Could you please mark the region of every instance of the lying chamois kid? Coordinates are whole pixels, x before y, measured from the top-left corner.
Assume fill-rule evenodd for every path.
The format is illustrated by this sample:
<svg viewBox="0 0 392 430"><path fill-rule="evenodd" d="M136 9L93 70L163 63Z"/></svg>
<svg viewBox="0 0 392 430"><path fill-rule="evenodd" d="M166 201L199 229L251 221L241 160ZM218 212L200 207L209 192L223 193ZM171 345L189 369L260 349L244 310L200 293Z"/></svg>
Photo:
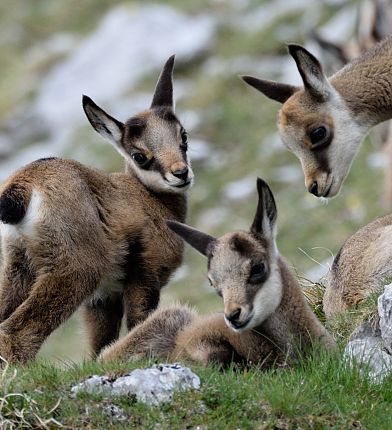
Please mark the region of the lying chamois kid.
<svg viewBox="0 0 392 430"><path fill-rule="evenodd" d="M0 212L3 260L2 265L0 297L0 356L11 362L25 362L34 358L44 340L82 304L91 346L94 353L117 338L124 310L129 330L141 321L158 305L161 289L182 260L183 242L166 226L165 219L184 221L186 214L186 198L184 193L192 183L193 174L187 159L187 135L173 111L172 73L174 62L174 55L165 64L157 84L150 109L132 117L124 124L104 112L89 97L83 96L84 111L95 130L114 145L125 160L125 173L108 174L85 166L75 161L56 158L40 159L19 170L4 183L0 190Z"/></svg>
<svg viewBox="0 0 392 430"><path fill-rule="evenodd" d="M270 98L283 103L278 120L279 131L284 144L300 159L305 177L305 184L309 192L319 197L332 197L337 195L348 172L361 142L372 127L392 117L392 35L387 38L351 62L329 78L326 77L318 60L302 46L289 44L289 51L295 60L304 84L302 88L247 76L242 77L246 82Z"/></svg>
<svg viewBox="0 0 392 430"><path fill-rule="evenodd" d="M257 185L259 200L255 217L249 232L239 232L229 233L217 239L178 222L168 220L169 227L196 249L208 258L208 279L224 301L224 314L219 313L201 317L186 307L179 306L155 311L122 339L104 350L98 358L102 361L137 359L153 356L165 360L187 359L204 364L215 362L225 366L231 362L242 363L260 363L264 368L274 363L292 362L299 350L306 350L314 343L320 343L326 348L333 348L336 343L314 315L306 301L296 278L279 254L275 241L277 212L272 192L264 181L258 178Z"/></svg>
<svg viewBox="0 0 392 430"><path fill-rule="evenodd" d="M373 293L382 292L382 288L392 277L392 214L377 219L363 227L346 240L334 260L327 284L323 300L323 306L326 317L330 318L337 314L357 305Z"/></svg>

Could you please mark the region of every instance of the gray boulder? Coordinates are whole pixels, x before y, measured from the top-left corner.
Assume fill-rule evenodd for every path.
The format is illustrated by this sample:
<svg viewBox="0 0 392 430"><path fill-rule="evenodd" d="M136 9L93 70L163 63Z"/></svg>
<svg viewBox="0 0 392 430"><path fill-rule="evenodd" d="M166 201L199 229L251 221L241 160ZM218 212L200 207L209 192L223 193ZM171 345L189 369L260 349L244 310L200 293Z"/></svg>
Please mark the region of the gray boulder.
<svg viewBox="0 0 392 430"><path fill-rule="evenodd" d="M351 338L344 351L344 356L350 363L354 362L358 364L362 373L367 372L371 380L376 383L381 383L392 369L392 356L388 354L385 350L383 339L378 324L372 324L368 321L363 323L356 329Z"/></svg>
<svg viewBox="0 0 392 430"><path fill-rule="evenodd" d="M137 369L126 375L113 380L106 376L99 376L95 375L76 385L71 388L72 395L75 395L80 392L85 392L97 394L101 394L106 397L129 395L135 395L137 400L146 404L155 406L165 402L170 402L174 392L179 391L192 390L196 390L200 388L200 378L188 368L184 367L177 363L175 364L161 364L145 369Z"/></svg>

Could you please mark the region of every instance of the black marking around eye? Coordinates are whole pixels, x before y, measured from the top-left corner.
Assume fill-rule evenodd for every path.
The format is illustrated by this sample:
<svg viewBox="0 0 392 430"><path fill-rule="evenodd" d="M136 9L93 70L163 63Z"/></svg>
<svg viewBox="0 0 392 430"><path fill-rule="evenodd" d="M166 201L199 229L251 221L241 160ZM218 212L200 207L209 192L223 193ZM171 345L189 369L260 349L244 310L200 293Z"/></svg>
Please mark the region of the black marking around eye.
<svg viewBox="0 0 392 430"><path fill-rule="evenodd" d="M137 139L141 137L141 136L144 132L147 126L147 122L144 118L134 117L129 119L126 123L125 128L126 126L126 139Z"/></svg>

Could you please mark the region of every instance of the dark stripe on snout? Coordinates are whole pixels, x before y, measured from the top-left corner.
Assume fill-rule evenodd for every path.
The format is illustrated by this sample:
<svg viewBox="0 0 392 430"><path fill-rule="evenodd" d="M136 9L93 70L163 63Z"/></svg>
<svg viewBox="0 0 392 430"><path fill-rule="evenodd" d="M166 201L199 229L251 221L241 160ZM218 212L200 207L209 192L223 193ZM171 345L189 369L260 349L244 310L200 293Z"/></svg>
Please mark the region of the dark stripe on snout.
<svg viewBox="0 0 392 430"><path fill-rule="evenodd" d="M23 186L19 185L12 185L4 191L0 197L0 219L3 223L10 224L16 224L20 222L23 218L26 212L27 206L27 190Z"/></svg>

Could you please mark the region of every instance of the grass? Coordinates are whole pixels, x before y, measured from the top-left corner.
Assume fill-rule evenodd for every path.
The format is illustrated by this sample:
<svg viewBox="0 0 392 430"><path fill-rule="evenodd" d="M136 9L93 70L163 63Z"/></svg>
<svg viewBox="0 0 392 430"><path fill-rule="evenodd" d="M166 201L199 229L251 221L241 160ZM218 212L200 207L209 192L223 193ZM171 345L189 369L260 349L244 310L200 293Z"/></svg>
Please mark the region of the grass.
<svg viewBox="0 0 392 430"><path fill-rule="evenodd" d="M223 372L213 367L206 368L192 367L202 380L201 391L177 393L171 403L153 408L139 403L132 397L122 397L105 399L101 396L81 393L75 399L70 396L70 387L91 374L114 373L118 375L150 363L114 364L103 366L96 363L85 363L81 365L70 365L64 370L47 363L37 363L24 367L9 367L4 370L0 385L0 428L55 428L60 424L67 428L100 428L183 429L187 428L220 429L321 429L325 428L348 429L389 429L392 409L392 375L380 385L375 385L359 374L358 369L347 367L340 357L317 353L312 357L303 361L294 369L275 369L265 373L254 367L244 370L233 369ZM125 421L117 421L105 411L112 404L121 408L126 416Z"/></svg>
<svg viewBox="0 0 392 430"><path fill-rule="evenodd" d="M71 385L94 373L128 371L144 363L103 366L93 363L72 364L72 360L81 361L87 354L85 346L81 347L80 321L77 315L53 334L40 353L40 361L25 367L10 367L3 371L0 382L0 428L54 428L59 423L68 428L163 428L260 429L355 428L382 429L390 428L392 392L391 376L379 387L360 377L356 369L348 369L339 357L327 357L320 354L303 362L295 369L277 369L264 373L255 368L244 371L230 370L224 373L215 368L194 368L203 381L200 392L177 394L172 404L156 408L146 407L129 398L103 400L98 396L81 395L74 399L68 397ZM188 94L177 104L178 116L190 110L200 116L200 124L190 135L190 146L194 137L206 140L213 149L213 157L193 163L196 176L196 186L191 190L189 223L214 235L250 225L256 205L256 192L237 201L227 199L223 191L229 183L250 175L268 180L275 194L278 207L279 249L301 275L315 265L299 248L321 261L337 251L347 237L363 225L386 212L382 198L383 188L381 170L368 168L368 157L376 150L367 139L358 155L340 196L325 207L305 192L302 175L290 181L285 180L278 168L293 165L300 169L299 162L281 146L271 151L271 140L275 134L278 105L245 86L236 75L250 72L242 69L226 71L221 75L207 75L204 67L210 58L224 63L245 55L258 62L270 55L286 55L281 29L290 26L290 40L300 42L307 40L302 28L305 14L292 13L269 22L269 26L255 31L231 28L223 18L208 53L176 69L174 79L190 82ZM0 4L0 22L3 35L10 30L16 39L0 41L0 52L3 66L0 72L0 115L8 118L19 105L33 97L37 85L58 58L50 58L35 63L29 51L58 32L70 33L79 41L95 28L109 8L123 1L93 0L64 2L60 0L27 0L22 3L5 0ZM189 249L184 259L188 274L186 278L171 283L161 296L164 303L175 299L195 305L204 313L221 308L221 301L207 285L205 259ZM110 171L123 169L121 159L86 126L76 133L66 155ZM169 0L167 4L174 6L189 14L208 13L233 18L230 2L203 0L188 2ZM343 345L350 332L375 306L371 298L369 303L332 323L330 327ZM123 422L115 422L104 411L112 402L123 408L128 418ZM319 318L323 318L320 302L321 286L314 286L307 293ZM320 15L314 22L315 27L327 21L339 8L320 3ZM204 217L206 210L223 209L228 213L211 224ZM137 90L150 91L155 84L156 72L138 84ZM267 1L251 0L247 8L248 13ZM0 120L0 130L7 123ZM128 2L136 7L139 2Z"/></svg>

